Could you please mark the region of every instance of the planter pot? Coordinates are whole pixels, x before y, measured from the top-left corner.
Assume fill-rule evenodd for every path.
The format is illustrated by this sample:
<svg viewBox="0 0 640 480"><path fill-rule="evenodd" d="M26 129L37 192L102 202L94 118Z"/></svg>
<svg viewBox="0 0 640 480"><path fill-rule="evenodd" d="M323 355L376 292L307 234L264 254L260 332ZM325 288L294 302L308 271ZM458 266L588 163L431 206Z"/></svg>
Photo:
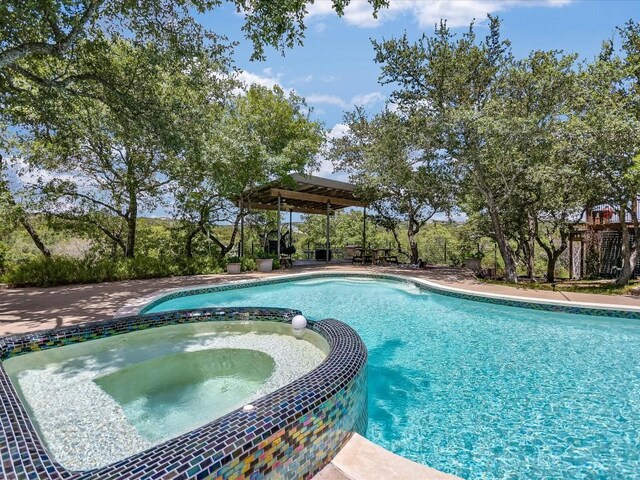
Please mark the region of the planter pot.
<svg viewBox="0 0 640 480"><path fill-rule="evenodd" d="M228 263L227 266L227 273L234 274L239 274L241 271L241 264L239 263Z"/></svg>
<svg viewBox="0 0 640 480"><path fill-rule="evenodd" d="M258 271L261 272L268 272L273 270L273 259L269 258L270 259L258 259L257 262Z"/></svg>
<svg viewBox="0 0 640 480"><path fill-rule="evenodd" d="M481 266L481 260L478 258L468 258L470 259L466 259L464 263L466 269L467 268L473 270L479 270Z"/></svg>

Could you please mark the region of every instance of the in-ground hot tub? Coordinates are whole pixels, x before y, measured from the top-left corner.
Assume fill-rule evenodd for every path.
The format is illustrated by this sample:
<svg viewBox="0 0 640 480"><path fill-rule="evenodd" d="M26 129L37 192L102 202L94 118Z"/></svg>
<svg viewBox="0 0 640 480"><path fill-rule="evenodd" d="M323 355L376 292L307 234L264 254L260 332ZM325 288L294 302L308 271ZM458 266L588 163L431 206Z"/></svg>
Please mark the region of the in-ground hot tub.
<svg viewBox="0 0 640 480"><path fill-rule="evenodd" d="M328 351L328 343L318 334L308 329L301 340L294 337L290 326L279 322L237 322L233 321L164 326L10 358L4 362L4 366L49 450L60 463L71 470L86 470L107 465L199 427L279 388L309 372L323 361Z"/></svg>
<svg viewBox="0 0 640 480"><path fill-rule="evenodd" d="M151 475L163 478L188 478L254 476L310 477L327 463L354 431L363 432L366 427L366 350L353 330L336 320L311 321L302 339L293 337L289 323L296 310L236 308L166 313L127 318L28 335L0 338L2 404L0 408L0 445L2 478L135 478Z"/></svg>

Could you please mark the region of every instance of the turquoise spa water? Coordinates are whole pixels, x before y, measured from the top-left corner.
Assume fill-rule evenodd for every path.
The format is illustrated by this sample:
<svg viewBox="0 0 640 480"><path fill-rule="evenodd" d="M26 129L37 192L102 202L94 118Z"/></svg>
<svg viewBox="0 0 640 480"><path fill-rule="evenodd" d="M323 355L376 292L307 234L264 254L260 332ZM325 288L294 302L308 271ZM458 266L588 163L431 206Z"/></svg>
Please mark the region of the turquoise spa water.
<svg viewBox="0 0 640 480"><path fill-rule="evenodd" d="M261 306L298 308L310 319L338 318L356 329L368 347L369 423L367 438L402 456L464 478L555 479L619 479L640 478L640 321L536 311L463 300L431 293L396 282L349 279L315 279L185 297L164 302L150 311L220 306Z"/></svg>
<svg viewBox="0 0 640 480"><path fill-rule="evenodd" d="M12 357L2 364L17 390L50 454L60 463L71 470L86 470L103 466L133 455L164 441L190 431L290 383L319 365L325 358L328 347L321 335L307 331L302 340L295 337L289 325L277 322L209 322L163 326Z"/></svg>

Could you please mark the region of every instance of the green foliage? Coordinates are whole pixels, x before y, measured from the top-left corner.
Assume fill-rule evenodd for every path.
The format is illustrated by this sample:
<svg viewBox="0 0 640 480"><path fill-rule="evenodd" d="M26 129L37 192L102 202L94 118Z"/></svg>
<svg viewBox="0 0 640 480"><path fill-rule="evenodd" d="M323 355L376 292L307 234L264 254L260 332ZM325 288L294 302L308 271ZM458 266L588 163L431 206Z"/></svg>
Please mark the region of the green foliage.
<svg viewBox="0 0 640 480"><path fill-rule="evenodd" d="M489 32L485 39L478 38L473 27L457 38L442 21L432 36L424 36L412 44L406 36L375 43L376 59L382 66L383 83L396 83L400 86L393 95L403 108L430 120L439 130L440 144L436 146L450 165L458 180L458 203L468 215L479 212L489 219L491 234L498 244L509 281L517 281L517 262L520 252L530 248L532 240L531 206L541 194L533 188L539 179L544 186L543 176L537 176L539 166L544 165L554 172L553 166L569 158L563 148L563 128L571 112L566 108L572 92L575 56L554 52L532 52L528 58L518 61L512 55L509 42L500 37L500 21L489 16ZM511 243L516 240L517 248Z"/></svg>
<svg viewBox="0 0 640 480"><path fill-rule="evenodd" d="M176 162L181 162L185 151L191 148L197 128L210 113L202 105L223 95L219 82L212 79L211 70L216 67L200 59L198 66L191 66L187 72L188 63L176 64L174 58L154 45L141 45L125 40L114 41L79 61L81 70L87 64L98 63L100 71L96 75L110 80L93 85L82 95L49 99L48 108L52 115L40 116L37 111L21 116L23 131L15 136L14 151L36 171L47 170L50 174L36 186L41 200L40 208L56 216L93 225L120 247L125 256L134 257L138 214L141 209L152 210L160 204L171 180L167 176ZM113 91L112 84L118 85L117 91Z"/></svg>
<svg viewBox="0 0 640 480"><path fill-rule="evenodd" d="M416 236L424 225L437 213L449 213L453 206L453 182L452 169L438 156L434 127L425 117L387 111L368 119L362 107L345 115L345 124L349 127L346 135L333 141L330 153L338 170L348 172L351 180L357 185L359 195L369 202L375 213L371 219L392 233L396 247L414 263L418 261ZM399 227L401 223L405 229L410 249L405 250L399 238Z"/></svg>
<svg viewBox="0 0 640 480"><path fill-rule="evenodd" d="M7 255L9 248L5 243L0 243L0 275L2 275L5 270L6 266Z"/></svg>
<svg viewBox="0 0 640 480"><path fill-rule="evenodd" d="M241 261L240 257L236 256L229 256L231 257L227 257L227 264L232 263L241 263Z"/></svg>
<svg viewBox="0 0 640 480"><path fill-rule="evenodd" d="M254 271L257 269L257 265L256 260L250 257L245 257L241 259L241 271Z"/></svg>
<svg viewBox="0 0 640 480"><path fill-rule="evenodd" d="M66 257L55 256L50 258L37 257L9 266L4 273L3 280L12 287L25 287L29 286L46 287L59 285L92 283L185 275L210 274L221 273L223 269L219 261L210 257L203 257L196 259L185 259L144 257L140 256L132 259L124 258L112 259L89 256L81 259Z"/></svg>
<svg viewBox="0 0 640 480"><path fill-rule="evenodd" d="M245 219L245 246L273 228L273 215L247 213L246 188L313 168L325 135L320 124L311 120L304 99L278 88L250 87L243 96L233 94L236 82L230 79L230 47L224 39L198 25L195 15L220 6L213 0L141 2L93 1L10 1L0 4L0 106L0 151L27 163L38 185L11 185L4 161L0 175L0 237L0 270L12 285L45 285L218 272L237 242L240 220ZM498 265L508 279L516 282L518 273L556 275L566 267L561 257L585 204L608 203L632 218L636 241L623 221L623 272L618 282L627 282L639 251L640 226L634 206L640 185L640 25L632 20L617 30L619 42L606 41L599 56L592 63L576 64L576 55L537 51L517 60L500 34L500 20L490 17L487 37L479 39L473 26L461 36L454 35L443 21L432 34L411 42L406 35L373 43L383 83L395 83L395 109L369 118L361 108L347 114L348 133L333 143L332 155L339 170L347 171L373 209L366 229L366 246L393 246L413 262L420 256L428 262L461 265L466 258L481 257L484 267ZM263 58L265 45L286 48L302 39L307 1L232 0L245 19L245 33L254 43L254 58ZM362 212L336 213L329 222L333 247L362 244ZM296 233L297 255L326 243L324 217L306 217ZM138 219L139 212L156 210L170 194L175 201L177 220L164 223ZM446 213L458 207L469 216L465 225L427 223L435 213ZM588 272L599 270L596 246L586 256ZM332 6L340 15L349 0L336 0ZM242 270L255 269L255 259L244 258ZM369 0L377 9L386 1Z"/></svg>
<svg viewBox="0 0 640 480"><path fill-rule="evenodd" d="M255 258L258 259L267 259L274 258L274 256L268 252L264 251L260 251L255 254Z"/></svg>
<svg viewBox="0 0 640 480"><path fill-rule="evenodd" d="M290 172L301 172L311 167L324 138L324 133L319 123L311 121L303 99L293 94L286 94L279 86L272 89L252 85L244 95L231 98L225 111L209 116L210 122L202 132L201 141L192 143L187 151L188 161L175 163L171 175L176 181L172 189L176 202L176 215L193 233L189 240L205 234L214 241L222 256L233 248L241 217L247 215L246 210L237 207L229 200L241 197L247 188L278 178L286 177ZM212 227L222 221L232 223L232 233L224 238ZM191 250L188 243L186 250Z"/></svg>

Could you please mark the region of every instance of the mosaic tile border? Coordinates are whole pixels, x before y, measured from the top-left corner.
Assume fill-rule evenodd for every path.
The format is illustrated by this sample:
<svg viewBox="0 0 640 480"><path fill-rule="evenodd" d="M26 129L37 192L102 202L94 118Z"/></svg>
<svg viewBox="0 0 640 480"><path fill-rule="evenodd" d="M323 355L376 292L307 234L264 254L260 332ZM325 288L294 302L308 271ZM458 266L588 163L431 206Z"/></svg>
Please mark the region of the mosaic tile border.
<svg viewBox="0 0 640 480"><path fill-rule="evenodd" d="M236 410L204 426L109 466L84 472L72 472L57 463L48 453L0 362L0 477L7 480L30 479L112 480L121 479L264 479L310 479L329 462L355 432L365 434L367 420L366 347L355 331L335 318L309 322L308 327L321 335L329 345L329 355L318 367L286 386L253 402L254 409L250 411ZM241 320L290 322L299 311L290 309L246 308L213 308L134 316L27 334L0 338L0 360L40 350L122 334L133 331L183 323Z"/></svg>
<svg viewBox="0 0 640 480"><path fill-rule="evenodd" d="M592 315L619 318L640 319L640 310L629 310L622 307L618 309L598 305L586 306L579 304L574 306L556 303L552 301L536 301L497 295L490 296L479 292L473 292L441 286L421 279L381 273L338 272L317 272L313 273L298 274L253 281L244 281L218 285L188 288L159 295L140 308L141 315L163 302L180 297L267 285L277 284L301 280L324 278L352 278L389 280L412 285L426 291L442 295L478 302L547 311L585 315Z"/></svg>

